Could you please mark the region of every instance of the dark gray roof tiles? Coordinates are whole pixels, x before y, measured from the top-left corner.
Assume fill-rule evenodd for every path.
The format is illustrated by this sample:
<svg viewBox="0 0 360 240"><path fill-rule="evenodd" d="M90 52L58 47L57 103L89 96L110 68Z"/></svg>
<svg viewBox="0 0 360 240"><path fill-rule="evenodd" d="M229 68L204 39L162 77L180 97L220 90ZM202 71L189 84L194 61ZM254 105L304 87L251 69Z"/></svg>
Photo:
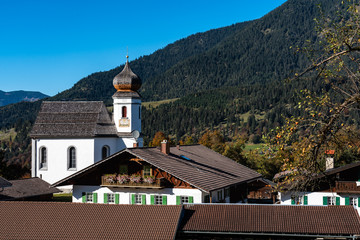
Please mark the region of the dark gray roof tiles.
<svg viewBox="0 0 360 240"><path fill-rule="evenodd" d="M57 188L51 187L50 184L39 178L31 178L27 179L15 180L8 181L13 185L10 187L4 188L4 190L0 192L0 201L3 200L13 200L30 197L45 195L60 192Z"/></svg>
<svg viewBox="0 0 360 240"><path fill-rule="evenodd" d="M115 98L141 98L140 94L136 92L130 92L118 91L114 93L112 97Z"/></svg>
<svg viewBox="0 0 360 240"><path fill-rule="evenodd" d="M0 176L0 188L3 188L12 186L12 185L9 181L4 178Z"/></svg>
<svg viewBox="0 0 360 240"><path fill-rule="evenodd" d="M116 128L109 115L103 102L97 101L44 101L42 105L30 135L32 138L43 137L84 137L109 136L117 136Z"/></svg>

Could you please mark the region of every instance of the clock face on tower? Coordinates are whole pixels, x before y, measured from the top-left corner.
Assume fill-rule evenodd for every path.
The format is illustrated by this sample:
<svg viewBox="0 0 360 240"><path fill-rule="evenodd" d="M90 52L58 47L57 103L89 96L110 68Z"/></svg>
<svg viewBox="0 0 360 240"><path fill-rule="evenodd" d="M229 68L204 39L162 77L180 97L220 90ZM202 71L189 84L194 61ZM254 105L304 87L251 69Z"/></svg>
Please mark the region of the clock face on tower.
<svg viewBox="0 0 360 240"><path fill-rule="evenodd" d="M119 127L129 127L130 125L130 119L128 118L121 118L123 119L119 119Z"/></svg>

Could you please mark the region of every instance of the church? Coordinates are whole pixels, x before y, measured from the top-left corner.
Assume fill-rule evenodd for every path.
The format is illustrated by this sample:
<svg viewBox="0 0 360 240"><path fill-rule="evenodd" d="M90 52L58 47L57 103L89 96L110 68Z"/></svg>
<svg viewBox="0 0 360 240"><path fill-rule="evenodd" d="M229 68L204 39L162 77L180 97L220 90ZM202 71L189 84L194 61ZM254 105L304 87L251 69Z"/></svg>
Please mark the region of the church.
<svg viewBox="0 0 360 240"><path fill-rule="evenodd" d="M42 104L30 135L32 142L32 156L31 173L32 177L39 177L51 184L56 182L109 156L126 148L138 147L142 147L143 141L140 135L141 131L141 99L137 90L141 87L142 81L137 75L133 73L127 60L124 69L117 75L113 78L113 84L116 90L117 90L113 96L113 114L111 116L103 102L97 101L44 101Z"/></svg>
<svg viewBox="0 0 360 240"><path fill-rule="evenodd" d="M90 203L158 205L176 205L186 203L229 203L250 201L253 197L251 193L267 186L268 182L263 179L262 175L204 146L195 145L171 147L168 141L164 140L161 144L161 148L143 147L143 140L141 136L141 100L138 90L141 86L141 80L131 69L127 60L124 69L112 80L116 91L113 97L113 112L111 116L103 102L95 101L44 101L39 112L31 133L32 143L32 177L38 177L49 183L54 187L59 187L64 190L72 186L72 202ZM260 200L272 200L271 192L260 196Z"/></svg>

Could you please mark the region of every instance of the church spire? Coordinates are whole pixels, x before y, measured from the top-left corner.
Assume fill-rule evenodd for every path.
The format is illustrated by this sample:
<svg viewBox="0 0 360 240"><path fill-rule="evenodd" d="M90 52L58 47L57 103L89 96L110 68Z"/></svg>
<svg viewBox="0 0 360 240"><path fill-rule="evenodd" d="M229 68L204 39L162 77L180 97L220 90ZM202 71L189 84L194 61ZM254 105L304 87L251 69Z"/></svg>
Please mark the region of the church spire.
<svg viewBox="0 0 360 240"><path fill-rule="evenodd" d="M128 55L126 56L127 60L124 69L117 75L115 76L113 80L113 84L116 90L122 92L135 92L139 89L140 89L142 82L140 78L134 73L132 71L129 65L129 61L128 60L129 56Z"/></svg>

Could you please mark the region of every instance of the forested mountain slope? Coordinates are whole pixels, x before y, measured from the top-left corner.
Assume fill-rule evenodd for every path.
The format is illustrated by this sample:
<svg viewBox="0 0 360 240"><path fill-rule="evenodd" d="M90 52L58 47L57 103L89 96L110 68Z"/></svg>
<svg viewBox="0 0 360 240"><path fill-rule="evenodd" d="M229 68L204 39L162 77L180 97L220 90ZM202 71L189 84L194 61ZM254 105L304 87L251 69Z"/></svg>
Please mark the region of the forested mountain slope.
<svg viewBox="0 0 360 240"><path fill-rule="evenodd" d="M172 103L162 105L156 109L143 110L143 133L147 138L152 137L155 131L163 130L178 140L189 134L198 134L205 129L222 124L224 133L229 133L243 129L249 134L261 135L270 129L282 124L281 115L301 114L288 111L288 106L295 103L294 91L304 83L285 84L281 81L309 63L305 55L295 51L296 47L304 47L308 40L311 45L317 38L314 19L319 17L318 4L320 4L326 14L337 9L341 0L290 0L260 19L192 35L167 46L150 55L141 57L130 63L132 70L142 78L143 84L140 90L144 101L150 101L178 97L182 98ZM71 88L47 100L102 100L109 106L112 102L112 96L115 91L112 85L112 78L123 69L123 65L111 70L92 74L82 79ZM40 102L13 104L0 108L0 128L16 127L28 131L28 125L34 121ZM315 89L321 89L315 82L311 85ZM244 119L242 114L250 114L250 118ZM261 115L261 119L255 119L256 114Z"/></svg>

